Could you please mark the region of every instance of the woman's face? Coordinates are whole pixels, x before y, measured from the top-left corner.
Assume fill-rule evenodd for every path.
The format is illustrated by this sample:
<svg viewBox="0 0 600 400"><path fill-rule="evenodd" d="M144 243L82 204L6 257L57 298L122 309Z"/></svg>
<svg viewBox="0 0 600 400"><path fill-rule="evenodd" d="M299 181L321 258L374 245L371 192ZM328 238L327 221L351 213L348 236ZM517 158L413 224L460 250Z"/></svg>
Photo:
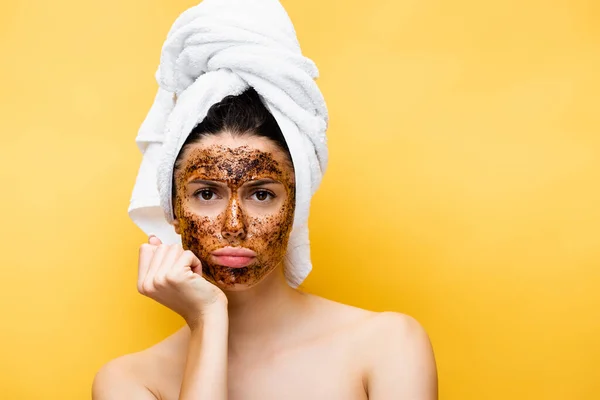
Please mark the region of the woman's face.
<svg viewBox="0 0 600 400"><path fill-rule="evenodd" d="M181 235L183 248L191 250L201 260L204 277L224 290L241 290L254 286L282 263L286 250L294 216L295 186L293 169L284 152L266 138L249 135L233 136L228 132L204 137L201 141L187 146L180 159L179 168L174 172L175 195L174 203L175 229Z"/></svg>

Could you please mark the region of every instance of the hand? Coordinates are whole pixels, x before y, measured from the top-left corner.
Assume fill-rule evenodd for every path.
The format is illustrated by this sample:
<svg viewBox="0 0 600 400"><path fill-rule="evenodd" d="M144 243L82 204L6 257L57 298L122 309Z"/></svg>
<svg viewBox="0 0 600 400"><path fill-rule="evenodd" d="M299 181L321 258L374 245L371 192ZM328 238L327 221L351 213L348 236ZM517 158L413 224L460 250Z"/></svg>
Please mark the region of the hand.
<svg viewBox="0 0 600 400"><path fill-rule="evenodd" d="M224 293L217 287L205 279L202 275L202 266L200 261L193 252L183 249L180 244L164 245L156 236L149 236L149 243L141 245L139 254L138 285L138 291L142 294L153 299L181 315L192 329L197 327L206 313L224 306L226 311L227 299Z"/></svg>

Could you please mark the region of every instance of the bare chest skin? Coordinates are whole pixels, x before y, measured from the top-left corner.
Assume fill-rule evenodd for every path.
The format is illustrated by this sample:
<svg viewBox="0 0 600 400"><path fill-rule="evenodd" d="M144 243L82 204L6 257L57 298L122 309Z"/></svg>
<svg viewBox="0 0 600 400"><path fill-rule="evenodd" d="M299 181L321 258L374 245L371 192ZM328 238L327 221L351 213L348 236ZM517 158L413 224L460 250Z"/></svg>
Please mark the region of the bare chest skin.
<svg viewBox="0 0 600 400"><path fill-rule="evenodd" d="M270 354L258 355L253 351L251 356L230 357L228 373L229 400L235 400L292 400L299 399L324 400L363 400L368 398L365 387L365 374L368 352L368 333L364 323L373 316L362 311L353 316L356 320L332 331L288 349ZM163 400L177 400L183 375L187 337L186 327L181 330L161 343L162 352L170 352L171 356L160 362L156 359L153 363L156 367L152 380L147 381L147 385L157 397Z"/></svg>
<svg viewBox="0 0 600 400"><path fill-rule="evenodd" d="M324 399L357 400L367 399L363 382L363 373L360 360L354 359L351 349L343 343L324 342L300 347L268 360L262 360L258 362L247 362L233 363L229 371L229 399L241 400L276 399Z"/></svg>
<svg viewBox="0 0 600 400"><path fill-rule="evenodd" d="M363 384L363 373L360 361L355 358L351 348L339 343L320 343L297 348L286 353L267 359L241 360L230 360L228 374L229 400L238 400L301 399L328 400L362 400L367 398ZM155 387L163 400L177 400L183 374L183 362L178 365L171 365L171 373L154 382Z"/></svg>

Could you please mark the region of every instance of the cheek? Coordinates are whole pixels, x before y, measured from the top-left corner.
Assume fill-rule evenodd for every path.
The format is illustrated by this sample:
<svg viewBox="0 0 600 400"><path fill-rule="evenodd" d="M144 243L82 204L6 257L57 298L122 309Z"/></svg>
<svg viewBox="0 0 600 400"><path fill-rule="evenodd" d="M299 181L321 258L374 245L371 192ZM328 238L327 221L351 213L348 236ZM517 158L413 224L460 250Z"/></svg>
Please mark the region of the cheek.
<svg viewBox="0 0 600 400"><path fill-rule="evenodd" d="M218 240L217 236L219 232L218 228L218 218L210 218L206 216L200 216L184 211L183 215L180 221L182 232L182 240L184 247L193 251L196 253L201 252L202 249L209 247L211 243Z"/></svg>
<svg viewBox="0 0 600 400"><path fill-rule="evenodd" d="M287 245L287 241L292 227L293 219L293 208L290 202L286 202L276 214L253 219L250 222L249 239L255 238L255 240L261 242L262 251L272 256L285 252Z"/></svg>
<svg viewBox="0 0 600 400"><path fill-rule="evenodd" d="M180 225L182 241L195 241L202 240L208 236L213 236L218 233L217 226L220 216L217 212L215 215L200 215L192 209L194 208L189 205L189 197L185 195L179 195L174 208L176 211Z"/></svg>

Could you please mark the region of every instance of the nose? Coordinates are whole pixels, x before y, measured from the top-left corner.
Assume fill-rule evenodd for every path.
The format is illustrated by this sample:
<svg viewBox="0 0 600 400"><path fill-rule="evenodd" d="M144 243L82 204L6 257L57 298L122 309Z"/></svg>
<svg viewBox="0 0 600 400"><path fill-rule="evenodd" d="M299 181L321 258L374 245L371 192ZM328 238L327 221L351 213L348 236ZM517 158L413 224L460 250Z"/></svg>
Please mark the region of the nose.
<svg viewBox="0 0 600 400"><path fill-rule="evenodd" d="M246 227L244 221L244 216L237 199L233 198L227 208L224 222L221 233L224 238L231 241L234 240L243 240L246 235Z"/></svg>

